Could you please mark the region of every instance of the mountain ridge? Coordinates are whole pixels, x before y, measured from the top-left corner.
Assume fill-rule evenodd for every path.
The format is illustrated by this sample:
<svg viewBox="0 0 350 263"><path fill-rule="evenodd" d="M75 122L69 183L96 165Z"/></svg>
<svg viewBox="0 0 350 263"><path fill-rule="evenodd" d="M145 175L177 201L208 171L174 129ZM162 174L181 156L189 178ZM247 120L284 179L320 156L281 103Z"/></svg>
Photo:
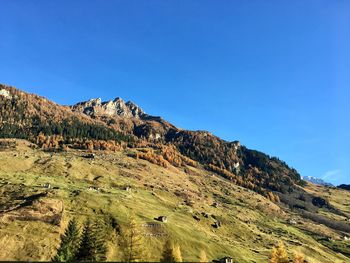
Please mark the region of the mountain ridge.
<svg viewBox="0 0 350 263"><path fill-rule="evenodd" d="M330 183L323 180L323 179L311 176L303 176L302 179L315 184L331 187L334 186L334 185Z"/></svg>
<svg viewBox="0 0 350 263"><path fill-rule="evenodd" d="M70 137L74 135L84 137L84 136L93 138L94 134L89 131L83 134L85 136L80 135L79 131L65 134L66 128L62 132L60 127L47 131L47 129L57 126L66 121L70 123L72 119L76 120L79 126L81 122L100 127L114 134L107 134L105 139L111 139L119 133L133 138L137 141L145 141L149 143L171 144L175 145L182 154L207 166L211 165L212 169L228 171L230 174L230 179L240 173L243 173L255 166L259 168L265 177L271 176L266 173L277 167L281 167L287 179L284 184L290 185L294 182L301 182L300 176L294 169L290 169L284 162L280 162L278 158L272 158L258 151L251 151L237 143L231 142L227 142L212 134L206 131L192 131L180 129L161 118L145 114L142 109L135 104L130 102L128 105L119 97L113 100L103 102L99 99L93 99L88 101L76 103L75 105L66 107L59 105L39 96L27 94L12 87L0 85L1 89L14 93L23 97L16 100L12 98L12 107L16 106L16 103L27 105L25 110L22 105L18 106L17 112L11 111L12 115L22 111L26 114L17 117L17 121L21 122L26 121L28 115L35 119L27 124L29 130L35 128L34 122L40 119L43 123L47 122L50 124L43 128L35 129L32 136L37 136L41 132L47 135L56 134L60 134L65 137ZM265 180L261 180L259 188L271 188L271 190L277 190L275 185L269 185ZM63 120L60 120L58 115L63 115ZM50 112L50 107L54 108L54 112ZM34 108L35 110L28 110L28 108ZM34 103L29 102L34 99ZM26 127L25 122L22 127Z"/></svg>
<svg viewBox="0 0 350 263"><path fill-rule="evenodd" d="M121 97L117 97L113 100L103 101L99 98L91 99L87 101L79 102L71 106L72 111L79 111L91 116L96 115L118 116L123 117L129 117L139 118L146 114L141 108L131 101L125 102Z"/></svg>
<svg viewBox="0 0 350 263"><path fill-rule="evenodd" d="M124 142L130 147L138 147L142 145L148 145L156 150L171 145L175 147L170 149L173 153L170 157L168 149L151 156L143 157L150 160L156 158L162 163L162 157L167 163L180 162L174 156L185 156L203 165L207 170L217 173L233 183L245 187L273 200L283 200L290 206L307 208L308 204L299 204L305 202L294 197L290 201L290 192L299 193L298 185L304 185L305 183L298 172L279 159L255 150L251 150L242 145L238 141L228 142L206 131L192 131L180 129L160 117L151 116L144 113L140 107L133 103L126 103L120 98L104 102L98 99L94 99L76 104L72 106L62 106L37 95L29 94L6 85L0 85L0 90L5 90L14 95L11 99L0 95L3 110L0 115L0 121L4 124L0 130L1 137L10 137L14 134L19 138L29 139L34 142L40 141L40 145L53 145L63 147L87 148L91 144L88 140L113 140L120 144ZM97 149L101 148L101 143L92 143L93 147ZM59 142L45 143L49 140ZM103 148L108 148L108 144L104 144ZM308 202L314 197L309 196Z"/></svg>
<svg viewBox="0 0 350 263"><path fill-rule="evenodd" d="M246 258L257 258L266 257L266 240L271 239L269 229L273 228L277 236L281 235L293 244L294 237L285 234L298 228L298 235L304 240L304 234L312 230L314 241L303 241L309 244L325 245L333 251L339 251L345 255L350 255L347 248L343 246L342 236L350 234L349 213L346 205L328 195L333 189L306 183L297 171L279 159L246 147L238 141L228 142L207 131L193 131L180 129L160 117L140 113L136 104L124 102L119 98L105 102L95 99L68 106L62 106L38 95L26 93L10 86L0 85L0 139L0 145L1 163L10 165L2 165L0 172L4 179L0 185L5 194L2 202L17 204L10 194L23 188L33 195L32 183L38 180L46 187L48 182L60 188L51 190L52 197L65 199L64 205L71 208L67 213L79 214L75 206L78 200L80 208L94 216L100 216L99 212L110 213L108 206L113 207L113 216L118 216L132 208L142 215L143 222L165 213L172 215L177 213L176 219L182 222L177 230L172 229L177 223L173 221L169 230L175 237L183 226L193 231L193 221L198 222L203 219L201 229L208 232L221 242L229 241L225 246L232 246L231 237L221 238L244 225L243 235L250 233L252 227L258 226L259 239L266 235L260 246L264 246L264 255L250 256ZM148 200L147 205L157 212L156 216L145 208L143 200ZM249 213L241 218L235 219L248 206ZM205 210L212 211L213 217L207 216L201 201L205 201ZM131 183L136 190L131 194L128 189ZM338 190L337 195L346 196L347 192ZM337 237L337 243L323 239ZM210 253L219 257L217 247ZM181 237L192 244L191 236ZM252 223L252 213L260 219ZM295 218L306 223L299 227ZM287 232L279 233L282 223ZM20 217L17 212L6 216ZM106 205L99 206L101 200L106 200ZM130 196L137 197L140 202L135 202ZM276 217L283 221L276 225ZM221 223L226 232L220 232ZM315 230L313 225L323 224ZM15 185L7 183L15 179ZM167 202L169 197L171 201L171 208ZM12 138L29 140L24 142ZM21 210L26 216L27 210ZM160 207L154 205L155 200ZM200 236L206 240L205 234ZM91 200L91 205L85 202ZM323 232L317 232L321 227Z"/></svg>

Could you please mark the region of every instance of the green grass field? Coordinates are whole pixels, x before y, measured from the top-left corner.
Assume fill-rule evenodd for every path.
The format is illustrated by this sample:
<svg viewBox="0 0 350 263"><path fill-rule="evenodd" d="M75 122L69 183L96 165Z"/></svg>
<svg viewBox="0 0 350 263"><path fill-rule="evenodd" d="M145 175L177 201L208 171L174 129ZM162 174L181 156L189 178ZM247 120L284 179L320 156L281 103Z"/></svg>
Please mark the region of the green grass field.
<svg viewBox="0 0 350 263"><path fill-rule="evenodd" d="M145 235L144 250L148 252L145 261L159 261L164 243L168 237L180 244L184 261L198 261L200 252L204 250L210 260L231 256L237 262L268 262L271 248L280 240L284 241L290 255L297 251L305 254L308 262L350 262L349 258L330 249L331 245L321 243L318 236L331 236L335 245L342 244L342 234L326 227L301 218L297 215L283 209L254 192L237 186L200 168L187 167L186 171L182 168L170 167L166 169L142 160L133 159L124 152L111 153L97 152L94 160L82 157L84 152L72 150L60 153L50 153L28 147L28 142L19 141L17 149L0 151L0 183L1 195L0 199L2 211L0 215L0 260L50 260L59 244L59 238L71 218L75 217L81 222L90 217L113 216L121 226L126 223L131 214L135 215L140 228ZM350 197L347 192L331 189L330 200L332 204L349 214L349 205L343 200ZM108 260L113 261L122 260L117 237L110 242ZM49 193L27 206L10 210L25 197L47 192ZM148 223L157 223L154 218L162 215L167 216L169 220L158 229L142 226ZM63 214L59 225L47 222L50 216L58 213ZM298 224L293 226L286 222L291 218L297 218ZM218 219L222 225L218 230L211 225ZM44 187L47 182L52 186L49 190ZM147 236L151 233L160 233L160 236ZM92 190L88 187L99 187L99 191ZM126 191L125 186L131 186L131 191ZM208 213L208 218L202 216L202 212ZM218 207L212 206L213 202L218 203ZM195 214L201 221L194 219Z"/></svg>

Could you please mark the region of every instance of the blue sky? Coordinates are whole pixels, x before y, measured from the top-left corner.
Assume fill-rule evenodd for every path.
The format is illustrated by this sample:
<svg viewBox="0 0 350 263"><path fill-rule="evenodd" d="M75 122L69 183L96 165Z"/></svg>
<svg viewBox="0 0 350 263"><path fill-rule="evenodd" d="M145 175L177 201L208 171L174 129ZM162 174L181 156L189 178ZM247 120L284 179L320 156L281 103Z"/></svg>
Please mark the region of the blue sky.
<svg viewBox="0 0 350 263"><path fill-rule="evenodd" d="M207 130L227 140L239 140L249 148L257 149L284 160L302 174L323 178L335 184L350 183L350 14L350 2L337 0L249 1L164 0L92 1L1 0L0 5L1 12L0 21L0 82L15 86L26 91L39 94L62 104L69 104L95 97L101 97L106 100L119 96L137 103L151 114L160 115L181 128Z"/></svg>

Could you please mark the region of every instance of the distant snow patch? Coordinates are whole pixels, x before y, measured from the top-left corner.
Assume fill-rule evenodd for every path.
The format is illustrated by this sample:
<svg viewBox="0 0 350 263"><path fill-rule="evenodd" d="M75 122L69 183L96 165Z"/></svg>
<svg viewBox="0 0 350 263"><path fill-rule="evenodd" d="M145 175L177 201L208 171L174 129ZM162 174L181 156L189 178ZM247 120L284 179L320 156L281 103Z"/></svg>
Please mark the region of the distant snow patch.
<svg viewBox="0 0 350 263"><path fill-rule="evenodd" d="M9 91L4 89L1 89L0 91L0 95L5 97L9 99L13 98L12 97Z"/></svg>

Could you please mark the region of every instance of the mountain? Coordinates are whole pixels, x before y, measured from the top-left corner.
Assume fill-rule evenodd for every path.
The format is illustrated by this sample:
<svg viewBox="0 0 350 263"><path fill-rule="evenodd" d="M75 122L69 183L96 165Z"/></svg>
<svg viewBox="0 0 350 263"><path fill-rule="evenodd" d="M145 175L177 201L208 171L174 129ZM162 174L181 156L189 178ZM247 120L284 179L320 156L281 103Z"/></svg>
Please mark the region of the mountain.
<svg viewBox="0 0 350 263"><path fill-rule="evenodd" d="M23 138L37 141L39 134L45 136L58 135L63 136L59 144L66 145L75 140L83 141L88 139L97 140L114 140L118 142L128 142L129 146L136 147L143 144L173 145L180 154L199 162L208 169L218 173L235 183L242 185L266 196L271 196L273 190L282 195L288 193L291 189L298 190L293 184L304 184L300 176L296 171L280 160L257 151L247 149L238 142L227 142L205 131L189 131L180 129L159 117L148 115L139 107L131 102L124 102L121 98L117 98L112 101L103 102L99 99L93 99L85 102L81 102L69 107L61 106L41 97L31 94L27 94L12 87L2 85L0 89L3 93L10 93L9 97L2 95L0 101L2 110L0 118L2 125L0 132L0 136Z"/></svg>
<svg viewBox="0 0 350 263"><path fill-rule="evenodd" d="M135 118L139 118L145 115L144 111L139 107L131 101L126 102L118 97L112 101L102 102L100 98L90 100L85 102L81 102L74 105L70 108L74 111L78 111L90 116L104 115L109 116L117 116L129 118L133 117Z"/></svg>
<svg viewBox="0 0 350 263"><path fill-rule="evenodd" d="M41 133L48 135L58 134L66 138L73 138L81 137L103 139L128 140L125 136L109 127L104 122L92 119L85 114L81 114L71 111L69 107L62 106L50 101L45 98L32 94L26 93L12 87L4 85L0 85L0 124L0 137L8 137L23 138L33 140Z"/></svg>
<svg viewBox="0 0 350 263"><path fill-rule="evenodd" d="M142 158L158 160L157 162L178 163L195 161L203 165L205 169L216 173L238 185L245 187L273 200L280 200L289 206L301 208L312 211L314 204L310 201L315 198L301 189L305 184L298 172L276 157L271 157L261 152L249 149L239 143L239 141L227 142L206 131L190 131L180 129L159 117L146 114L140 107L131 102L125 102L119 97L113 100L104 102L99 99L93 99L70 106L62 106L34 94L28 94L13 87L0 85L0 101L1 109L0 120L2 124L0 130L0 137L12 137L28 139L42 147L49 148L60 148L102 149L117 148L125 142L131 149L146 145L155 149L163 148L151 156L142 156ZM305 200L301 200L296 197L302 194L306 196ZM109 143L100 143L99 140L110 141Z"/></svg>
<svg viewBox="0 0 350 263"><path fill-rule="evenodd" d="M95 99L85 102L81 102L71 106L73 112L83 113L95 119L101 120L107 124L112 124L114 129L120 131L135 135L138 139L144 139L149 142L163 144L171 144L175 146L180 153L207 166L208 169L218 172L222 175L235 182L242 181L240 183L257 191L268 196L268 190L275 191L287 192L293 183L302 184L301 178L297 171L288 167L284 162L257 151L250 150L243 146L237 141L233 142L227 142L206 131L189 131L180 129L158 117L148 115L138 106L131 102L126 103L119 97L112 101L101 102L101 99ZM252 175L258 171L259 177ZM253 172L252 167L258 169ZM252 176L245 176L250 173ZM245 180L240 177L246 177Z"/></svg>
<svg viewBox="0 0 350 263"><path fill-rule="evenodd" d="M126 102L119 97L109 101L94 99L69 106L60 105L34 94L29 94L7 85L0 85L0 139L0 204L0 222L4 223L4 233L0 227L0 241L11 245L8 251L0 252L0 259L49 261L57 246L58 239L68 219L74 216L82 220L89 218L111 217L122 225L126 223L129 212L135 213L140 225L154 224L154 217L163 216L169 217L169 224L164 226L165 234L148 228L147 235L155 234L157 239L150 239L148 248L153 254L152 261L156 261L163 242L162 235L169 235L189 249L184 254L188 261L196 261L197 247L205 247L212 260L227 255L233 255L242 262L263 262L267 260L271 246L280 238L286 241L292 249L303 245L303 250L315 262L345 262L350 253L342 238L350 233L350 212L343 201L348 197L344 191L307 185L298 172L279 159L246 147L238 141L227 142L207 131L192 131L181 129L160 117L149 115L133 102ZM24 226L31 230L17 238L16 233ZM109 260L120 261L118 253L111 254ZM26 247L17 258L12 255L21 247ZM36 238L30 233L38 233ZM111 239L112 244L119 243Z"/></svg>
<svg viewBox="0 0 350 263"><path fill-rule="evenodd" d="M309 182L320 185L332 187L333 186L332 184L325 181L319 178L311 176L303 176L302 179Z"/></svg>
<svg viewBox="0 0 350 263"><path fill-rule="evenodd" d="M346 190L349 190L350 192L350 185L348 184L342 184L338 186L338 188Z"/></svg>

